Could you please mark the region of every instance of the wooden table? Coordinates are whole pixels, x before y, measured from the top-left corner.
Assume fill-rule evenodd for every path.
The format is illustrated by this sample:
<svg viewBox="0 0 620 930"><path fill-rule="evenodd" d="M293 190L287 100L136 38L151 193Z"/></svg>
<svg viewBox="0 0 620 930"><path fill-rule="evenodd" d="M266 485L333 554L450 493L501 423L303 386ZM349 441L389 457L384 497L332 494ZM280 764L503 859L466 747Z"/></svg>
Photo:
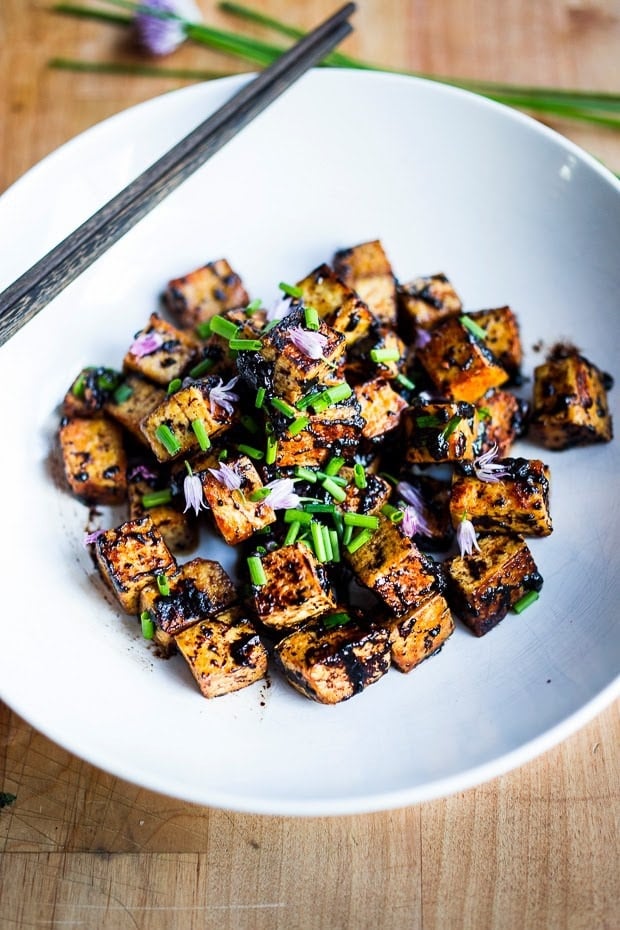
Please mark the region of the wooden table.
<svg viewBox="0 0 620 930"><path fill-rule="evenodd" d="M560 746L517 771L451 798L392 812L340 818L293 819L252 816L196 807L147 792L99 771L54 745L0 705L0 790L17 796L0 814L0 929L20 927L150 928L310 930L419 930L518 930L601 930L620 926L618 867L618 708L616 704ZM617 0L556 0L552 3L525 3L520 0L415 0L365 0L346 50L376 62L433 73L493 80L620 90L620 5ZM170 79L102 76L49 70L45 63L54 55L104 60L136 61L119 28L52 14L36 0L2 0L0 7L0 192L54 147L112 113L184 83ZM620 133L554 121L555 127L620 172ZM332 0L291 3L271 0L258 4L266 11L309 27L333 7ZM174 58L174 65L219 70L248 70L229 58L187 44ZM203 0L202 9L211 22L234 28L236 23Z"/></svg>

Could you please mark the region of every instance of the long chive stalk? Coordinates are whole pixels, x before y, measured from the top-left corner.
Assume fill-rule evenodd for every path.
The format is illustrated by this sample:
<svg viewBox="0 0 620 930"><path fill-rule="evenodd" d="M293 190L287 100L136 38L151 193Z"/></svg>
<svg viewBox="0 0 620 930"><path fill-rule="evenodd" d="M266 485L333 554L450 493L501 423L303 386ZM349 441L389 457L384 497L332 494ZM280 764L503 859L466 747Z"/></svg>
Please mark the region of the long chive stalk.
<svg viewBox="0 0 620 930"><path fill-rule="evenodd" d="M205 81L228 76L228 72L217 72L188 69L162 67L153 65L104 61L87 61L80 59L63 58L59 57L48 60L48 66L54 69L90 73L169 78L196 81Z"/></svg>

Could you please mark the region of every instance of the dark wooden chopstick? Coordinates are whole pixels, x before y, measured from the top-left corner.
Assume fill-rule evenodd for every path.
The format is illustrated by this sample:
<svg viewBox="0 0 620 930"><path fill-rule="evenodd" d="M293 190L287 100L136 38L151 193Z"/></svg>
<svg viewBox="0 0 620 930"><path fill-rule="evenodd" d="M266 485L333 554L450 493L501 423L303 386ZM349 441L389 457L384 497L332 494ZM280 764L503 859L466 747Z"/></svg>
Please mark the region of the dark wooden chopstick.
<svg viewBox="0 0 620 930"><path fill-rule="evenodd" d="M353 30L347 19L355 10L355 3L348 3L286 52L134 180L0 294L0 345L2 345L142 218L193 173L310 68L321 60Z"/></svg>

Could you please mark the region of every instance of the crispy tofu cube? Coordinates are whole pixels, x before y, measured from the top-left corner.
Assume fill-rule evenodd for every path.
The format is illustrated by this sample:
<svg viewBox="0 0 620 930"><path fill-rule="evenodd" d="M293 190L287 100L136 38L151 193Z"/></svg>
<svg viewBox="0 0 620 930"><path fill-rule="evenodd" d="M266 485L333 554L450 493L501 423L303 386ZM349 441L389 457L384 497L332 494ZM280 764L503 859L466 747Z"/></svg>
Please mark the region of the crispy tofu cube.
<svg viewBox="0 0 620 930"><path fill-rule="evenodd" d="M391 325L396 322L396 283L392 267L380 241L374 240L349 248L340 250L335 253L333 263L335 274L357 293L380 322Z"/></svg>
<svg viewBox="0 0 620 930"><path fill-rule="evenodd" d="M229 413L218 404L211 405L210 392L222 380L214 377L210 377L190 383L168 396L142 420L141 429L158 461L165 462L188 454L199 448L199 440L192 424L196 421L200 421L206 434L210 439L231 427L238 418L237 412ZM162 429L166 430L167 442L162 434ZM172 435L173 445L168 434Z"/></svg>
<svg viewBox="0 0 620 930"><path fill-rule="evenodd" d="M549 507L550 475L548 466L541 461L522 458L498 459L496 464L504 465L507 474L493 483L477 478L474 473L455 475L452 485L450 507L453 526L457 527L465 514L477 530L499 533L511 532L527 536L547 537L552 531L552 522Z"/></svg>
<svg viewBox="0 0 620 930"><path fill-rule="evenodd" d="M375 319L372 313L356 292L339 279L329 266L323 264L296 285L302 290L302 299L306 305L314 307L319 315L333 328L344 335L348 347L366 335Z"/></svg>
<svg viewBox="0 0 620 930"><path fill-rule="evenodd" d="M407 462L420 464L465 461L474 459L480 428L477 410L474 405L463 402L436 402L425 404L417 404L406 411L402 416L406 440L405 458Z"/></svg>
<svg viewBox="0 0 620 930"><path fill-rule="evenodd" d="M123 427L136 439L143 445L147 445L146 438L141 429L140 424L146 416L166 398L166 390L144 379L138 375L129 374L124 378L124 383L131 393L121 399L112 397L105 404L105 412Z"/></svg>
<svg viewBox="0 0 620 930"><path fill-rule="evenodd" d="M454 624L448 604L443 595L436 593L428 597L417 607L402 616L387 621L386 625L390 632L391 652L392 665L406 674L431 655L439 651L454 629Z"/></svg>
<svg viewBox="0 0 620 930"><path fill-rule="evenodd" d="M282 547L264 555L261 561L267 579L265 585L252 585L255 610L261 622L270 629L283 630L293 628L310 618L332 610L336 606L326 571L305 543L297 543Z"/></svg>
<svg viewBox="0 0 620 930"><path fill-rule="evenodd" d="M516 315L508 305L498 308L481 310L469 313L469 317L486 332L485 343L499 363L513 379L519 376L522 362L522 350L519 327Z"/></svg>
<svg viewBox="0 0 620 930"><path fill-rule="evenodd" d="M102 412L107 401L112 397L113 393L122 381L120 373L111 368L91 366L83 369L73 382L63 400L62 407L63 416L71 417L78 416L82 417L95 416Z"/></svg>
<svg viewBox="0 0 620 930"><path fill-rule="evenodd" d="M448 399L475 403L490 389L504 384L509 377L484 341L476 336L461 322L462 318L454 316L447 319L435 327L430 334L430 340L418 350L417 357L439 394Z"/></svg>
<svg viewBox="0 0 620 930"><path fill-rule="evenodd" d="M127 372L135 372L162 386L166 386L173 380L181 377L196 359L198 352L197 342L193 337L171 325L154 312L145 327L140 331L123 359L123 369ZM136 348L140 342L145 343L150 338L157 347L145 354L140 354L143 350Z"/></svg>
<svg viewBox="0 0 620 930"><path fill-rule="evenodd" d="M243 689L266 676L268 665L268 655L254 627L240 608L234 608L196 623L175 636L176 646L186 661L204 697L212 698Z"/></svg>
<svg viewBox="0 0 620 930"><path fill-rule="evenodd" d="M382 378L376 378L372 380L356 386L354 389L357 400L360 406L360 412L365 421L362 432L363 438L370 439L381 436L395 428L399 425L401 412L408 406L404 398L394 390L389 382Z"/></svg>
<svg viewBox="0 0 620 930"><path fill-rule="evenodd" d="M281 468L291 467L296 465L309 466L320 466L332 455L342 455L348 459L353 457L362 436L364 421L360 414L359 405L354 395L342 402L330 405L319 413L308 413L308 426L293 435L288 432L288 424L283 423L277 433L276 465Z"/></svg>
<svg viewBox="0 0 620 930"><path fill-rule="evenodd" d="M335 704L349 699L383 676L390 667L390 642L388 630L375 623L359 609L348 607L310 621L281 640L275 648L275 656L289 683L304 695L322 704Z"/></svg>
<svg viewBox="0 0 620 930"><path fill-rule="evenodd" d="M373 533L369 541L352 553L345 549L345 556L359 582L377 594L394 615L399 616L418 605L434 591L438 590L438 569L434 562L419 550L413 541L404 535L397 526L384 516L379 515L380 527Z"/></svg>
<svg viewBox="0 0 620 930"><path fill-rule="evenodd" d="M154 527L151 518L147 516L139 520L125 522L119 526L105 531L96 538L94 545L95 558L102 578L114 593L124 610L130 614L138 614L140 591L144 586L155 579L158 574L168 574L176 570L176 563L161 535Z"/></svg>
<svg viewBox="0 0 620 930"><path fill-rule="evenodd" d="M543 582L529 549L522 538L509 534L495 535L480 535L478 539L479 551L475 550L469 555L455 557L446 563L448 583L448 600L455 613L472 631L476 636L482 636L499 623L511 608L528 592L541 590Z"/></svg>
<svg viewBox="0 0 620 930"><path fill-rule="evenodd" d="M249 296L239 276L231 267L226 259L220 259L209 263L181 277L170 281L164 294L164 300L170 312L176 319L182 328L189 329L209 320L213 316L238 307L245 307L249 302Z"/></svg>
<svg viewBox="0 0 620 930"><path fill-rule="evenodd" d="M231 579L218 562L201 558L196 558L186 563L174 572L167 576L169 595L161 594L158 584L153 581L145 585L140 592L139 608L141 613L147 611L158 628L170 635L175 635L190 626L230 606L237 598L237 592Z"/></svg>
<svg viewBox="0 0 620 930"><path fill-rule="evenodd" d="M220 473L218 478L210 468L200 472L204 495L209 506L217 529L229 545L235 545L249 538L258 530L275 522L276 516L275 512L269 505L267 500L251 501L251 494L262 488L263 484L259 475L251 460L244 454L221 463L213 462L213 468ZM239 481L239 487L234 489L227 487L223 475L227 472Z"/></svg>
<svg viewBox="0 0 620 930"><path fill-rule="evenodd" d="M161 534L169 548L175 552L186 552L192 550L198 544L198 532L196 520L191 512L186 513L180 510L173 502L146 507L142 504L144 496L162 488L161 482L157 476L150 478L141 477L140 466L129 471L128 484L129 518L134 521L148 514L151 518L155 527Z"/></svg>
<svg viewBox="0 0 620 930"><path fill-rule="evenodd" d="M370 472L365 472L366 487L362 489L358 488L354 480L352 468L344 467L339 471L339 475L349 481L345 489L346 499L340 503L340 507L345 511L371 515L379 513L381 509L389 500L391 493L391 486L386 480Z"/></svg>
<svg viewBox="0 0 620 930"><path fill-rule="evenodd" d="M612 421L608 406L606 390L611 384L611 377L605 374L571 347L561 346L555 349L545 363L534 369L534 394L530 427L532 435L548 448L557 450L599 442L609 442L613 437Z"/></svg>
<svg viewBox="0 0 620 930"><path fill-rule="evenodd" d="M528 407L527 403L510 392L500 389L493 389L484 396L477 405L478 414L481 426L480 445L480 452L484 453L494 448L499 456L504 457L508 454L516 438L524 434Z"/></svg>
<svg viewBox="0 0 620 930"><path fill-rule="evenodd" d="M415 338L418 329L429 330L448 317L460 315L462 311L462 302L450 281L443 272L427 276L421 276L397 287L398 319L399 329L407 340L412 342Z"/></svg>
<svg viewBox="0 0 620 930"><path fill-rule="evenodd" d="M103 417L84 417L64 418L58 432L66 479L73 493L87 503L105 505L121 503L127 496L126 458L122 433L118 425Z"/></svg>

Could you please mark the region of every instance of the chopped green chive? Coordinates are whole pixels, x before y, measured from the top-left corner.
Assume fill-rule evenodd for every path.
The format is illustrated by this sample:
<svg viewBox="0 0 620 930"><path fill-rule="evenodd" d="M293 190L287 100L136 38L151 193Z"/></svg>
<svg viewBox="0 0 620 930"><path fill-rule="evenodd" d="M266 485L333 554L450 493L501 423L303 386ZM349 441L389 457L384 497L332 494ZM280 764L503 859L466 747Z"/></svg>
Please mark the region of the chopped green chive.
<svg viewBox="0 0 620 930"><path fill-rule="evenodd" d="M341 456L335 456L330 459L325 467L324 471L327 476L334 476L338 474L338 473L345 463L345 459Z"/></svg>
<svg viewBox="0 0 620 930"><path fill-rule="evenodd" d="M313 407L315 402L322 396L322 392L318 391L313 392L313 393L306 395L296 402L296 406L298 410L303 410L309 407Z"/></svg>
<svg viewBox="0 0 620 930"><path fill-rule="evenodd" d="M277 446L278 448L277 440L273 434L267 434L265 457L265 462L267 465L271 465L275 463L277 455Z"/></svg>
<svg viewBox="0 0 620 930"><path fill-rule="evenodd" d="M343 519L345 525L370 528L376 530L379 526L379 518L374 515L359 514L351 512L344 512Z"/></svg>
<svg viewBox="0 0 620 930"><path fill-rule="evenodd" d="M441 435L446 439L450 437L454 432L457 428L461 420L461 416L456 415L451 417L446 426L442 431Z"/></svg>
<svg viewBox="0 0 620 930"><path fill-rule="evenodd" d="M399 508L393 506L389 504L385 504L381 509L381 513L385 516L389 518L393 523L397 524L403 521L404 516L404 512Z"/></svg>
<svg viewBox="0 0 620 930"><path fill-rule="evenodd" d="M418 417L417 416L415 421L417 426L421 428L429 428L438 427L442 425L441 421L434 415L422 415Z"/></svg>
<svg viewBox="0 0 620 930"><path fill-rule="evenodd" d="M191 420L191 427L197 439L201 451L205 451L209 449L211 445L210 439L207 433L204 422L200 419Z"/></svg>
<svg viewBox="0 0 620 930"><path fill-rule="evenodd" d="M477 338L483 340L487 338L487 332L473 320L469 316L463 315L458 318L462 325L466 328Z"/></svg>
<svg viewBox="0 0 620 930"><path fill-rule="evenodd" d="M228 340L234 339L238 331L239 327L231 321L221 316L214 316L210 321L210 328L212 332L217 334Z"/></svg>
<svg viewBox="0 0 620 930"><path fill-rule="evenodd" d="M262 302L260 298L257 298L250 303L245 309L245 313L248 315L251 315L261 308Z"/></svg>
<svg viewBox="0 0 620 930"><path fill-rule="evenodd" d="M305 525L309 525L312 521L312 515L300 509L287 509L284 511L283 518L285 523L299 522Z"/></svg>
<svg viewBox="0 0 620 930"><path fill-rule="evenodd" d="M321 482L323 488L337 501L342 503L346 498L346 492L335 482L333 478L327 477Z"/></svg>
<svg viewBox="0 0 620 930"><path fill-rule="evenodd" d="M155 429L155 436L161 444L162 444L169 455L176 455L182 448L181 444L170 428L166 424L162 423Z"/></svg>
<svg viewBox="0 0 620 930"><path fill-rule="evenodd" d="M199 338L203 339L207 339L211 334L211 321L207 320L198 324L195 328L195 331Z"/></svg>
<svg viewBox="0 0 620 930"><path fill-rule="evenodd" d="M318 479L316 472L306 467L300 466L296 466L294 470L295 476L299 478L307 481L311 483L316 483Z"/></svg>
<svg viewBox="0 0 620 930"><path fill-rule="evenodd" d="M412 381L406 376L400 373L399 373L395 379L400 385L408 390L412 390L416 387L413 381Z"/></svg>
<svg viewBox="0 0 620 930"><path fill-rule="evenodd" d="M247 563L252 583L257 586L264 586L267 582L267 577L262 564L260 557L256 556L251 556L247 558Z"/></svg>
<svg viewBox="0 0 620 930"><path fill-rule="evenodd" d="M113 371L105 371L97 379L97 388L102 391L109 391L114 389L119 384L119 376L117 372Z"/></svg>
<svg viewBox="0 0 620 930"><path fill-rule="evenodd" d="M259 432L259 426L251 416L245 414L241 416L240 421L245 428L249 433L255 434Z"/></svg>
<svg viewBox="0 0 620 930"><path fill-rule="evenodd" d="M199 378L208 373L213 368L215 363L213 359L209 358L205 358L189 371L189 376L194 379Z"/></svg>
<svg viewBox="0 0 620 930"><path fill-rule="evenodd" d="M295 419L297 415L297 410L281 398L275 397L270 400L271 405L278 411L288 418L291 419Z"/></svg>
<svg viewBox="0 0 620 930"><path fill-rule="evenodd" d="M266 393L266 389L264 387L260 387L257 391L255 402L255 407L258 409L262 408L264 403Z"/></svg>
<svg viewBox="0 0 620 930"><path fill-rule="evenodd" d="M265 454L263 451L251 446L244 444L238 444L237 447L238 451L244 454L250 458L256 460L262 460Z"/></svg>
<svg viewBox="0 0 620 930"><path fill-rule="evenodd" d="M224 461L227 459L229 454L227 449L222 449L218 454L218 461Z"/></svg>
<svg viewBox="0 0 620 930"><path fill-rule="evenodd" d="M361 463L356 463L354 466L354 478L355 484L358 489L365 489L367 486L367 480L366 473L364 467Z"/></svg>
<svg viewBox="0 0 620 930"><path fill-rule="evenodd" d="M179 378L175 378L169 382L167 389L167 394L170 395L176 392L182 385L182 380Z"/></svg>
<svg viewBox="0 0 620 930"><path fill-rule="evenodd" d="M378 363L382 363L400 360L400 351L396 348L380 348L370 350L370 357L373 362Z"/></svg>
<svg viewBox="0 0 620 930"><path fill-rule="evenodd" d="M167 597L170 593L169 581L165 574L158 574L156 578L158 589L160 594Z"/></svg>
<svg viewBox="0 0 620 930"><path fill-rule="evenodd" d="M366 544L372 537L372 532L368 527L360 531L347 545L346 547L349 553L353 554Z"/></svg>
<svg viewBox="0 0 620 930"><path fill-rule="evenodd" d="M332 515L338 537L341 539L343 535L344 529L344 524L341 512L334 508Z"/></svg>
<svg viewBox="0 0 620 930"><path fill-rule="evenodd" d="M345 612L339 612L337 613L333 613L322 618L322 624L324 628L329 629L346 624L351 620L350 615Z"/></svg>
<svg viewBox="0 0 620 930"><path fill-rule="evenodd" d="M295 419L288 427L288 431L290 435L294 436L296 435L308 427L310 421L308 416L300 416Z"/></svg>
<svg viewBox="0 0 620 930"><path fill-rule="evenodd" d="M259 502L263 500L269 496L271 492L270 488L263 487L255 490L249 496L249 500L252 502Z"/></svg>
<svg viewBox="0 0 620 930"><path fill-rule="evenodd" d="M323 563L327 561L327 553L325 547L321 524L313 520L310 524L311 537L315 554L319 562Z"/></svg>
<svg viewBox="0 0 620 930"><path fill-rule="evenodd" d="M116 389L113 394L113 401L117 404L121 404L128 400L133 394L133 390L128 384L124 383L119 385Z"/></svg>
<svg viewBox="0 0 620 930"><path fill-rule="evenodd" d="M74 383L71 390L73 395L79 399L83 398L85 393L86 379L86 373L82 372L77 378Z"/></svg>
<svg viewBox="0 0 620 930"><path fill-rule="evenodd" d="M301 288L288 284L284 282L280 282L278 286L281 291L287 295L296 298L300 298L303 296L303 292Z"/></svg>
<svg viewBox="0 0 620 930"><path fill-rule="evenodd" d="M338 537L338 532L334 529L328 529L329 537L332 550L332 561L338 563L341 561Z"/></svg>
<svg viewBox="0 0 620 930"><path fill-rule="evenodd" d="M326 471L317 470L317 477L320 479L325 479L329 478L336 484L343 488L347 487L348 483L346 479L340 476L336 475L328 475Z"/></svg>
<svg viewBox="0 0 620 930"><path fill-rule="evenodd" d="M262 347L261 340L238 338L240 339L231 338L229 344L230 349L237 351L260 351Z"/></svg>
<svg viewBox="0 0 620 930"><path fill-rule="evenodd" d="M335 505L331 504L313 503L308 503L303 506L306 513L334 513L336 510Z"/></svg>
<svg viewBox="0 0 620 930"><path fill-rule="evenodd" d="M478 408L478 416L484 419L491 419L492 417L491 411L487 406L482 406Z"/></svg>
<svg viewBox="0 0 620 930"><path fill-rule="evenodd" d="M351 396L353 392L349 384L345 382L342 382L322 392L321 396L327 398L329 404L335 404L347 399Z"/></svg>
<svg viewBox="0 0 620 930"><path fill-rule="evenodd" d="M353 528L351 525L343 526L342 541L343 545L348 546L352 538L353 534Z"/></svg>
<svg viewBox="0 0 620 930"><path fill-rule="evenodd" d="M141 503L144 508L151 508L151 507L164 505L170 503L172 499L172 493L170 488L160 490L151 492L142 496Z"/></svg>
<svg viewBox="0 0 620 930"><path fill-rule="evenodd" d="M301 522L298 520L294 520L296 521L291 522L288 530L285 536L283 544L285 546L292 545L295 541L299 533L301 526Z"/></svg>
<svg viewBox="0 0 620 930"><path fill-rule="evenodd" d="M521 613L539 598L539 592L531 590L522 597L514 604L512 609L517 613Z"/></svg>
<svg viewBox="0 0 620 930"><path fill-rule="evenodd" d="M155 630L155 625L148 610L144 610L140 615L141 629L143 637L150 640L154 638Z"/></svg>
<svg viewBox="0 0 620 930"><path fill-rule="evenodd" d="M331 543L331 539L328 527L324 524L320 524L321 528L321 533L326 556L325 560L329 562L333 561L333 552Z"/></svg>
<svg viewBox="0 0 620 930"><path fill-rule="evenodd" d="M305 325L308 330L318 331L320 327L320 323L318 313L314 307L306 307L304 310L304 315Z"/></svg>

